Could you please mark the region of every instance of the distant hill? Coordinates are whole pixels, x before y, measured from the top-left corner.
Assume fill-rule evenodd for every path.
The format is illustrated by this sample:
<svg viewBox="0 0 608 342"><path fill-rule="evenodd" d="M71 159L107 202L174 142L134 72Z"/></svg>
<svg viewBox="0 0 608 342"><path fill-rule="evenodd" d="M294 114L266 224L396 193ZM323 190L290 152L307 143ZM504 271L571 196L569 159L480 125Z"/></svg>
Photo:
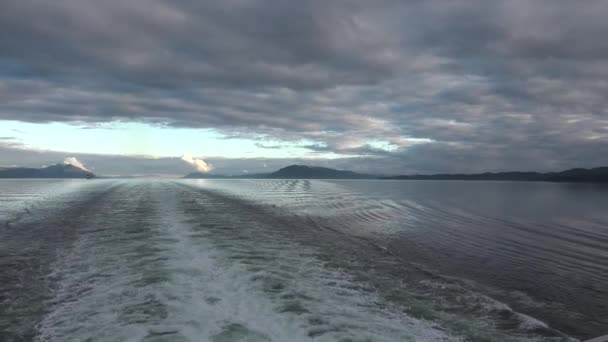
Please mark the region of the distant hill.
<svg viewBox="0 0 608 342"><path fill-rule="evenodd" d="M270 174L267 173L263 174L252 174L232 175L228 175L214 174L199 172L195 172L188 174L183 177L185 179L237 179L242 178L253 179L268 178Z"/></svg>
<svg viewBox="0 0 608 342"><path fill-rule="evenodd" d="M545 174L547 181L563 182L608 182L608 167L598 167L596 168L587 169L581 168L577 168L555 173L549 173Z"/></svg>
<svg viewBox="0 0 608 342"><path fill-rule="evenodd" d="M272 173L250 174L234 176L212 174L196 172L183 176L187 179L227 179L242 178L257 179L279 179L283 178L292 179L368 179L379 178L376 176L361 174L351 171L338 170L329 168L300 165L292 165L280 169Z"/></svg>
<svg viewBox="0 0 608 342"><path fill-rule="evenodd" d="M320 167L300 165L290 165L268 175L268 178L286 178L309 179L363 179L376 178L378 177L358 173L351 171L331 169L331 168Z"/></svg>
<svg viewBox="0 0 608 342"><path fill-rule="evenodd" d="M506 172L471 174L443 174L421 175L405 175L386 177L382 177L382 179L423 180L489 180L512 181L536 181L559 182L608 182L608 167L600 167L589 169L579 168L558 172L541 173L537 172Z"/></svg>
<svg viewBox="0 0 608 342"><path fill-rule="evenodd" d="M558 172L541 173L537 172L498 172L494 173L490 172L474 174L436 174L426 175L414 174L416 175L383 176L363 174L345 170L338 170L329 168L303 165L292 165L280 169L272 173L240 175L236 176L212 174L196 172L184 176L184 178L194 179L198 178L217 179L230 179L239 178L262 179L383 179L406 180L485 180L508 181L535 181L558 182L577 182L600 183L608 182L608 167L601 167L589 169L579 168Z"/></svg>
<svg viewBox="0 0 608 342"><path fill-rule="evenodd" d="M0 168L0 178L92 178L96 176L90 172L69 164L57 164L41 168L26 168L20 167Z"/></svg>

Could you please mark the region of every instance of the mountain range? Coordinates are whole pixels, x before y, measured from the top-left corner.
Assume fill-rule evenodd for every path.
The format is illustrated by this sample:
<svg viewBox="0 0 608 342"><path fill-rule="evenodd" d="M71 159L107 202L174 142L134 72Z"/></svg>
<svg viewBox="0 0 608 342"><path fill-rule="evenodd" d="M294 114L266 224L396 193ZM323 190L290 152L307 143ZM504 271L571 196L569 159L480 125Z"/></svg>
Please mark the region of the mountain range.
<svg viewBox="0 0 608 342"><path fill-rule="evenodd" d="M490 173L492 172L473 174L444 174L422 175L406 175L386 177L382 177L382 179L420 180L487 180L510 181L535 181L558 182L594 182L599 183L608 182L608 167L599 167L589 169L579 168L571 169L559 172L550 172L546 173L532 172L504 172Z"/></svg>
<svg viewBox="0 0 608 342"><path fill-rule="evenodd" d="M0 168L0 178L94 178L95 176L93 173L70 164L57 164L40 168L11 167L9 168Z"/></svg>
<svg viewBox="0 0 608 342"><path fill-rule="evenodd" d="M494 173L490 172L473 174L441 174L421 175L419 174L411 175L383 176L357 173L352 171L331 169L332 168L319 167L300 165L291 165L274 172L270 173L243 175L234 176L202 173L198 172L188 174L183 178L235 178L290 179L382 179L405 180L485 180L508 181L535 181L558 182L595 182L599 183L608 182L608 167L602 167L587 169L581 168L577 168L559 172L550 172L546 173L534 172L498 172Z"/></svg>
<svg viewBox="0 0 608 342"><path fill-rule="evenodd" d="M375 179L398 180L480 180L503 181L530 181L565 182L608 183L608 167L600 167L588 169L580 168L571 169L559 172L549 172L545 173L535 172L491 172L471 174L437 174L423 175L419 174L409 175L385 176L366 174L345 170L338 170L324 167L300 165L291 165L270 173L265 173L238 175L229 175L213 174L197 172L191 173L183 177L187 179L234 179L238 178L259 179ZM70 164L56 164L40 168L30 168L20 167L0 168L0 178L92 178L96 177L93 173Z"/></svg>
<svg viewBox="0 0 608 342"><path fill-rule="evenodd" d="M351 171L343 170L339 170L323 167L300 165L292 165L280 169L271 173L267 173L240 175L235 176L229 175L221 175L196 172L188 174L184 178L192 179L193 178L205 178L210 179L225 178L272 179L376 179L378 176L362 174Z"/></svg>

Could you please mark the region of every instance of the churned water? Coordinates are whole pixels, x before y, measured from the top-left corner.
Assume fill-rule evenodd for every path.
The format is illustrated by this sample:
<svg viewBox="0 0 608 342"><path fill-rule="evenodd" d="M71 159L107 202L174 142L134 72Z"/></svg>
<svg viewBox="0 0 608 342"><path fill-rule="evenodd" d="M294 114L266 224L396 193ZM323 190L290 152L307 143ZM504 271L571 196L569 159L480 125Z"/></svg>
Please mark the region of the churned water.
<svg viewBox="0 0 608 342"><path fill-rule="evenodd" d="M501 182L262 180L104 180L85 181L0 180L0 341L523 341L573 341L608 333L608 188L588 185Z"/></svg>

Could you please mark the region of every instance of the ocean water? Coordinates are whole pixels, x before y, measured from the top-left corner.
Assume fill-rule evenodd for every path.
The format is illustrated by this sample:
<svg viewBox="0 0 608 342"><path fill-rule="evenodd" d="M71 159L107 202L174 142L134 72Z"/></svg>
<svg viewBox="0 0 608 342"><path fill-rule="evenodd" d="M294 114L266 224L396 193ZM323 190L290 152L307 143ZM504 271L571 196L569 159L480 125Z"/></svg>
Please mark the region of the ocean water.
<svg viewBox="0 0 608 342"><path fill-rule="evenodd" d="M577 341L608 333L608 187L598 185L501 182L420 181L227 180L0 180L0 341L492 341Z"/></svg>

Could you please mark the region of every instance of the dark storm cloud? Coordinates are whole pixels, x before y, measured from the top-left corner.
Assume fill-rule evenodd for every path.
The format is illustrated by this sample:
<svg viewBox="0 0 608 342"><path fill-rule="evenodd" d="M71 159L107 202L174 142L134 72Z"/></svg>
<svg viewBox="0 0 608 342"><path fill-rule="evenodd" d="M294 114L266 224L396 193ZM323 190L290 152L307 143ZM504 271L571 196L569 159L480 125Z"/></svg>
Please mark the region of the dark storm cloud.
<svg viewBox="0 0 608 342"><path fill-rule="evenodd" d="M116 120L132 120L179 127L215 128L229 136L274 141L307 141L311 151L332 152L362 157L377 169L394 168L417 171L465 171L472 167L520 169L587 166L603 163L608 139L608 26L606 1L473 1L323 1L319 0L289 1L239 0L217 1L67 0L45 1L25 0L0 3L0 119L40 122L62 121L90 125ZM378 148L372 141L382 141L391 148ZM265 148L276 145L261 141Z"/></svg>

